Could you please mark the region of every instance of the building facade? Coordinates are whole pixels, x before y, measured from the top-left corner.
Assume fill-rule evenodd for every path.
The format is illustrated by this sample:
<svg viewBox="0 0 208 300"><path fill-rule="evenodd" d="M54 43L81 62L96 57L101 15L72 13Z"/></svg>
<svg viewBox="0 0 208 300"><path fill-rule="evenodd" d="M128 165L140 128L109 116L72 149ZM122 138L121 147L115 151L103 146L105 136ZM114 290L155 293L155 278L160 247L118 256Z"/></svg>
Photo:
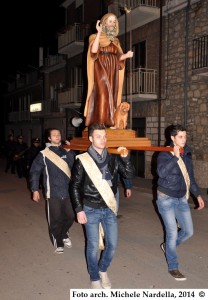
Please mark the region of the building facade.
<svg viewBox="0 0 208 300"><path fill-rule="evenodd" d="M196 178L201 188L206 188L208 184L208 177L203 175L208 174L208 51L208 2L204 0L169 0L165 1L149 0L112 0L104 1L82 0L66 0L61 4L65 11L65 26L58 34L58 52L56 56L48 56L39 70L41 75L42 94L33 98L33 102L42 96L43 111L30 113L30 125L35 123L35 127L43 131L49 127L57 127L61 129L63 138L70 138L81 133L84 128L84 121L78 129L71 125L73 117L83 117L83 110L85 103L87 90L86 61L86 53L88 46L88 38L90 34L96 32L95 27L96 21L102 17L106 12L113 12L119 19L119 37L124 53L130 49L134 51L134 59L126 61L126 71L123 89L123 101L128 101L131 105L129 116L128 127L136 131L138 137L147 136L151 141L152 145L161 146L165 144L165 130L170 124L182 123L188 130L188 144L192 147ZM132 151L132 158L136 167L136 175L147 178L153 178L156 154L150 151ZM10 118L6 128L7 132L11 126L15 127L9 111ZM19 89L14 89L13 94L18 95ZM7 101L11 100L11 94L7 93ZM19 103L18 96L16 102Z"/></svg>
<svg viewBox="0 0 208 300"><path fill-rule="evenodd" d="M42 137L42 124L40 120L33 118L33 115L30 111L30 105L37 103L42 103L43 99L43 79L39 70L35 69L31 70L24 74L17 74L15 79L8 83L8 88L7 92L3 96L5 114L4 112L5 134L6 137L10 132L16 137L21 134L24 138L25 141L29 146L33 137Z"/></svg>

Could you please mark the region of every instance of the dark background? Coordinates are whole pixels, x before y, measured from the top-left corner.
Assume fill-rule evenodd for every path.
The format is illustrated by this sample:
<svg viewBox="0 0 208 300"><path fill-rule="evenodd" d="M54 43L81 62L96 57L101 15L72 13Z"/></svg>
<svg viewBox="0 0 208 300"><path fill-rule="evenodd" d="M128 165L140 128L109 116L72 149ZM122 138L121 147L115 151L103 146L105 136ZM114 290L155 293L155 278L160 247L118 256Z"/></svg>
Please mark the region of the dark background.
<svg viewBox="0 0 208 300"><path fill-rule="evenodd" d="M2 95L7 91L7 82L13 81L17 73L23 74L32 69L29 69L28 65L37 68L39 59L39 48L40 46L44 48L44 55L49 54L57 54L57 32L61 30L64 26L64 8L60 7L62 0L12 0L8 1L4 0L1 3L1 63L0 72L1 86L0 84L1 96L0 123L0 141L5 140L4 131L4 107L2 99Z"/></svg>
<svg viewBox="0 0 208 300"><path fill-rule="evenodd" d="M13 75L18 71L23 72L27 65L31 65L38 66L38 61L39 45L48 48L49 54L53 54L52 52L56 53L57 47L57 39L56 34L59 29L64 26L64 9L60 7L61 0L19 0L21 1L12 0L10 1L2 1L1 8L1 23L2 32L1 36L2 42L1 56L2 62L1 76L6 78L7 74Z"/></svg>

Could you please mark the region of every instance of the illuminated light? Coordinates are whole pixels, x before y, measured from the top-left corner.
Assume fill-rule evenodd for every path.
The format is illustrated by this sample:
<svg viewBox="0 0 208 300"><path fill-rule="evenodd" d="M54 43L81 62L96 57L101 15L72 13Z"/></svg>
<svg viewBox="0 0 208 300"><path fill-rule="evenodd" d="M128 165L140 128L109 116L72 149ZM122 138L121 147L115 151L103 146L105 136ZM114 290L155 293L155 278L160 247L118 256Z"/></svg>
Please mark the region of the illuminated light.
<svg viewBox="0 0 208 300"><path fill-rule="evenodd" d="M30 104L30 112L37 112L42 111L42 103L32 103L34 104Z"/></svg>

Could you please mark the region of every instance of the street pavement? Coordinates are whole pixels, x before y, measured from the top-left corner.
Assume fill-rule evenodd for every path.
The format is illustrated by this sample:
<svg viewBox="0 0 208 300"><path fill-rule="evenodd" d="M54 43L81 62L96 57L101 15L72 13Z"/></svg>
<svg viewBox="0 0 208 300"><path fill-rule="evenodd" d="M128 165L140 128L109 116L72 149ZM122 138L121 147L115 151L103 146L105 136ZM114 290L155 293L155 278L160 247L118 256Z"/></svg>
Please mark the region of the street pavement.
<svg viewBox="0 0 208 300"><path fill-rule="evenodd" d="M19 179L16 174L4 173L4 161L1 157L0 162L0 274L0 300L7 300L69 300L70 288L90 289L90 283L87 271L84 250L85 244L82 226L75 222L72 227L70 233L73 245L71 249L66 248L64 254L54 254L54 249L49 238L45 209L45 201L42 197L41 202L37 204L31 200L31 195L24 178ZM208 289L208 202L205 189L203 193L207 206L201 211L194 209L194 203L190 199L190 204L195 230L194 235L178 249L180 271L187 276L187 280L182 282L175 281L168 273L164 255L160 248L160 244L163 240L163 228L155 208L150 180L135 178L131 199L126 199L123 195L123 190L120 186L120 205L118 217L119 229L119 239L117 251L108 272L112 282L112 289Z"/></svg>

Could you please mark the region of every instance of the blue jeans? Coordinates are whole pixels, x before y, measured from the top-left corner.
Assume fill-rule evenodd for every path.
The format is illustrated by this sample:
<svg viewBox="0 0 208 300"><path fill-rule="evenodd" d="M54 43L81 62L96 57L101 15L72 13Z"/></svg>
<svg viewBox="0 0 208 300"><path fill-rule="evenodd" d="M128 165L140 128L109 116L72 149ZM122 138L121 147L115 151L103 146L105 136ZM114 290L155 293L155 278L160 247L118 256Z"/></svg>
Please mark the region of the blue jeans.
<svg viewBox="0 0 208 300"><path fill-rule="evenodd" d="M191 214L190 210L189 205L185 197L179 198L175 198L159 192L157 194L157 206L163 220L166 232L165 250L168 267L169 271L173 270L178 269L178 259L176 251L177 246L178 246L183 242L193 235L193 226ZM180 229L179 231L177 223L179 224Z"/></svg>
<svg viewBox="0 0 208 300"><path fill-rule="evenodd" d="M87 241L86 254L88 269L90 276L91 281L100 280L99 271L106 272L111 262L115 252L117 244L118 236L118 231L117 218L115 214L113 213L111 209L107 208L103 208L97 209L84 206L84 210L86 214L87 218L87 222L85 225ZM101 254L101 258L98 258L99 246L99 223L101 223L104 231L105 247Z"/></svg>
<svg viewBox="0 0 208 300"><path fill-rule="evenodd" d="M116 203L117 207L116 211L117 210L118 213L120 199L119 189L117 189L117 191L115 195Z"/></svg>

